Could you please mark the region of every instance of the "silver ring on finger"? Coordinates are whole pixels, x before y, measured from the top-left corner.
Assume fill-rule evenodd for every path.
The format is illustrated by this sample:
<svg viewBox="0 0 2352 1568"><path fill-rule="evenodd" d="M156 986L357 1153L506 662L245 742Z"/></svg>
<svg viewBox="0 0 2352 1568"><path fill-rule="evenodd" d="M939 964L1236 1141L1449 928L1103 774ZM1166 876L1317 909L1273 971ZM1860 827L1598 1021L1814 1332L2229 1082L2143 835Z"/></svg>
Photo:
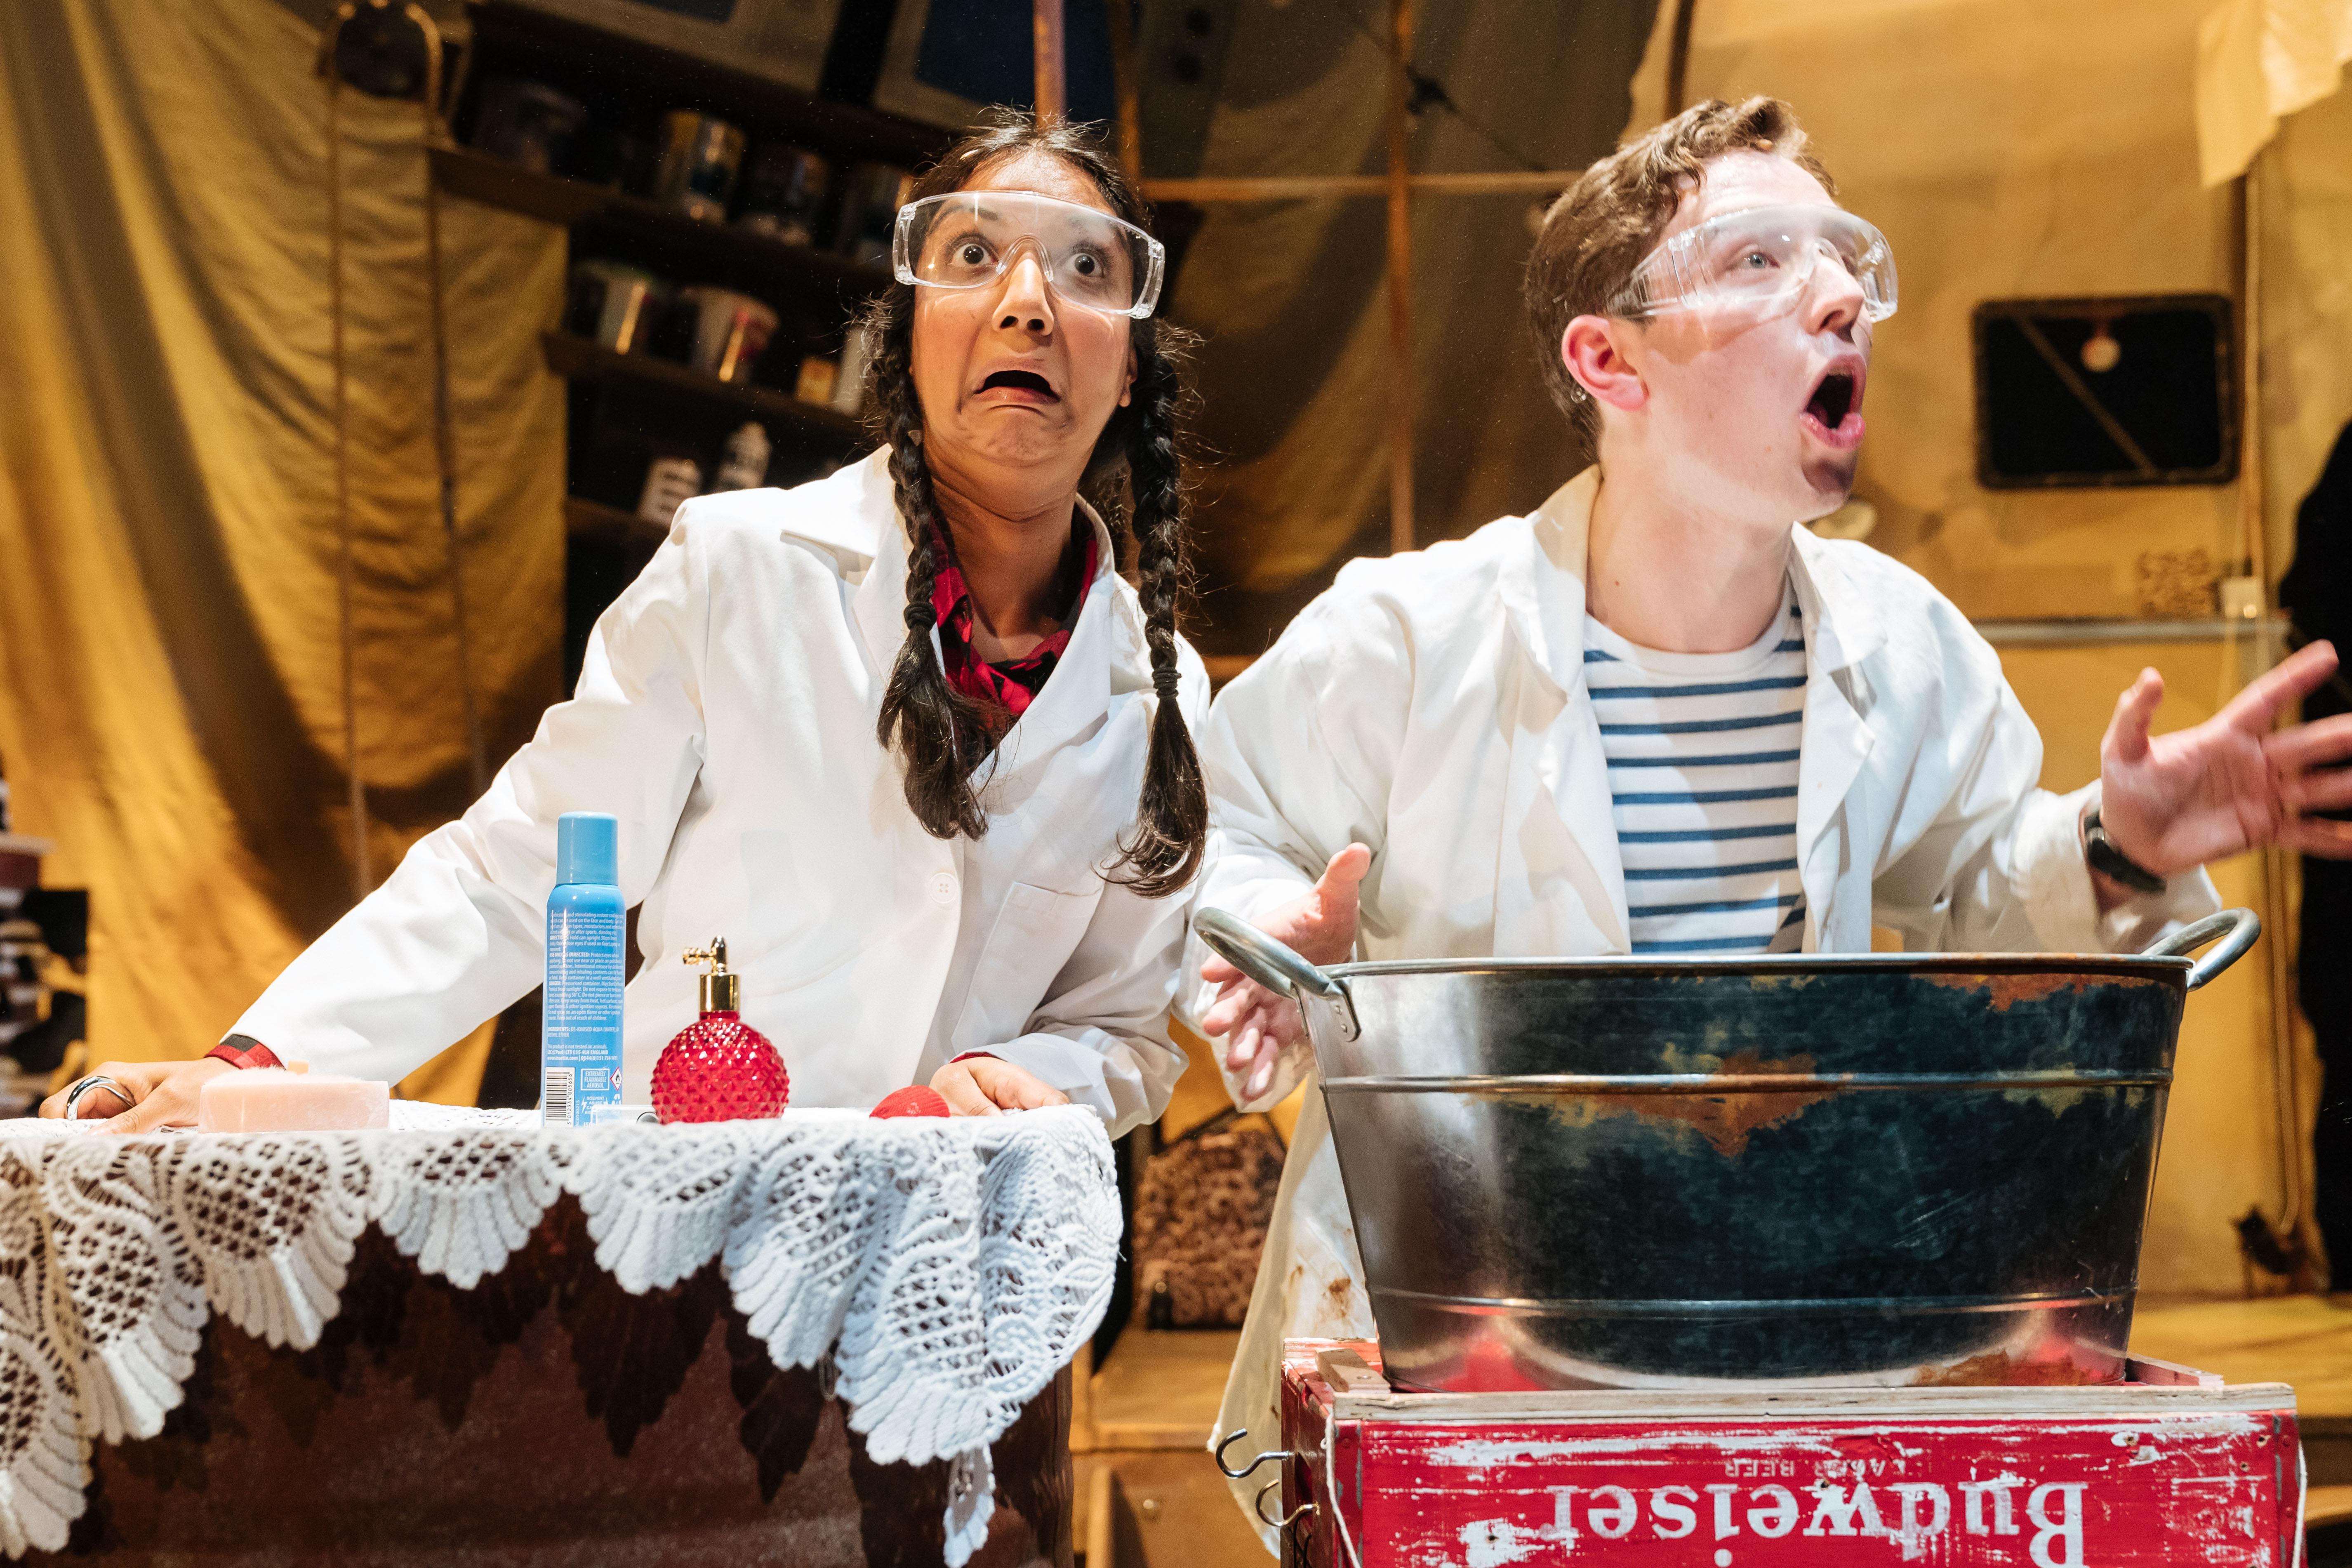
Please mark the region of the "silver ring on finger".
<svg viewBox="0 0 2352 1568"><path fill-rule="evenodd" d="M103 1089L121 1100L126 1110L135 1106L136 1100L114 1079L102 1074L93 1074L81 1079L67 1091L63 1119L73 1120L78 1116L77 1107L81 1099L93 1090Z"/></svg>

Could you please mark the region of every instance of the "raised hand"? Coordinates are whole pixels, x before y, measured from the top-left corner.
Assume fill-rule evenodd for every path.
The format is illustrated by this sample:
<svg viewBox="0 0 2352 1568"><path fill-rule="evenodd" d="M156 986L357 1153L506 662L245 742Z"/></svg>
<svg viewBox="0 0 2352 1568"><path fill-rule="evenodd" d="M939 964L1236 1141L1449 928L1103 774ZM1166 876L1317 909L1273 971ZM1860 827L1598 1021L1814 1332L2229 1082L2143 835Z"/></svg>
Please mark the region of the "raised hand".
<svg viewBox="0 0 2352 1568"><path fill-rule="evenodd" d="M1296 1005L1248 979L1224 960L1213 956L1201 969L1203 980L1220 986L1218 997L1202 1020L1208 1034L1227 1038L1226 1068L1244 1076L1244 1098L1255 1099L1271 1084L1281 1048L1300 1037L1304 1022ZM1345 962L1352 953L1358 924L1360 887L1371 864L1370 848L1358 842L1333 855L1321 878L1306 895L1255 922L1260 929L1318 965Z"/></svg>
<svg viewBox="0 0 2352 1568"><path fill-rule="evenodd" d="M2320 641L2300 650L2252 682L2212 720L2183 731L2151 738L2148 725L2164 691L2162 678L2150 668L2122 695L2102 744L2102 825L2118 850L2152 872L2165 877L2270 843L2327 858L2352 858L2352 824L2305 815L2352 806L2352 771L2331 766L2352 757L2352 714L2274 731L2277 715L2327 679L2338 662L2331 644Z"/></svg>

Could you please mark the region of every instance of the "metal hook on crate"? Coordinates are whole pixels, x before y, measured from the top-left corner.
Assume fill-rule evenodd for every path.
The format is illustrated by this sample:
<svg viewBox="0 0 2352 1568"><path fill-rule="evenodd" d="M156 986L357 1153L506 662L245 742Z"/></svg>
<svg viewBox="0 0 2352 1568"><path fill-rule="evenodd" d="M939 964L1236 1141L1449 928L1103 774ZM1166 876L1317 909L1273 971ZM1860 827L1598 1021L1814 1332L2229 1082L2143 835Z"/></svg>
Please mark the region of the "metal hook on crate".
<svg viewBox="0 0 2352 1568"><path fill-rule="evenodd" d="M1245 1478L1268 1462L1300 1458L1297 1453L1285 1449L1260 1452L1243 1469L1232 1469L1226 1462L1226 1450L1235 1442L1247 1435L1247 1427L1234 1429L1215 1446L1214 1458L1217 1468L1228 1479L1240 1479Z"/></svg>
<svg viewBox="0 0 2352 1568"><path fill-rule="evenodd" d="M1301 1517L1317 1512L1317 1505L1311 1500L1302 1504L1280 1519L1269 1519L1264 1513L1262 1504L1265 1496L1281 1485L1280 1478L1276 1478L1266 1482L1254 1497L1252 1510L1262 1523L1277 1530L1284 1529Z"/></svg>

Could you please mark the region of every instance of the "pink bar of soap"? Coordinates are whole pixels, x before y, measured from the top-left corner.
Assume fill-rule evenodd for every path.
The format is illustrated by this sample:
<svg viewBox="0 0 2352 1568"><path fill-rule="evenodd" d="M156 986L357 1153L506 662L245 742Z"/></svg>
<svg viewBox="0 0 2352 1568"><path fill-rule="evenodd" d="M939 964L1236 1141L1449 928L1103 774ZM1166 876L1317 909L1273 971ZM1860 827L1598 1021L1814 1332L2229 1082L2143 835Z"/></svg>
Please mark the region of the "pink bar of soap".
<svg viewBox="0 0 2352 1568"><path fill-rule="evenodd" d="M197 1128L205 1132L357 1130L389 1126L389 1083L257 1068L217 1074L206 1080L200 1092Z"/></svg>

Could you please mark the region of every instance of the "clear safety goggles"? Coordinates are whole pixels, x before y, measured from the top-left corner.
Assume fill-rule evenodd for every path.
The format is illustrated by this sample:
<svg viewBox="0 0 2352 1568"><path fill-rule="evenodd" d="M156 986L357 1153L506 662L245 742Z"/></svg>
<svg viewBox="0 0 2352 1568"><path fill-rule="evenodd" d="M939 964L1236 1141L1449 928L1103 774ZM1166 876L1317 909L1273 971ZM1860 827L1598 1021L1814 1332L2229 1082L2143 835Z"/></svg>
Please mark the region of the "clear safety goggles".
<svg viewBox="0 0 2352 1568"><path fill-rule="evenodd" d="M1028 192L985 190L946 194L907 204L898 210L893 245L893 266L897 279L907 284L961 289L986 287L1000 279L1024 247L1034 255L1047 282L1061 298L1099 311L1143 318L1151 315L1160 290L1165 253L1162 245L1141 228L1097 209Z"/></svg>
<svg viewBox="0 0 2352 1568"><path fill-rule="evenodd" d="M1860 285L1865 316L1874 323L1895 313L1898 282L1890 246L1874 226L1842 209L1816 204L1758 207L1711 219L1666 240L1644 258L1607 308L1609 314L1636 319L1702 305L1726 306L1764 316L1794 308L1821 264L1832 261Z"/></svg>

